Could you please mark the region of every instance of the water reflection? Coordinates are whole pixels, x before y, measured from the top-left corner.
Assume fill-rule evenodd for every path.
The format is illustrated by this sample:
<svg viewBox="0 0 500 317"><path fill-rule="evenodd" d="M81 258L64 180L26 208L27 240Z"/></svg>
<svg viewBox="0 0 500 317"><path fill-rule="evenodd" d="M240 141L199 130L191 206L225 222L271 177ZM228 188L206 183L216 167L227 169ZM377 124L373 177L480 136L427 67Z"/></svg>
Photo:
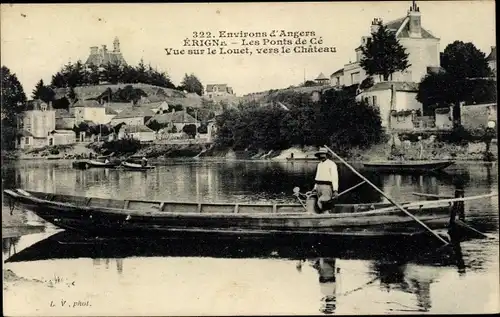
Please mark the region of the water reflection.
<svg viewBox="0 0 500 317"><path fill-rule="evenodd" d="M436 258L415 257L415 253L422 254L431 251L423 245L412 249L405 255L401 252L388 258L377 252L370 245L356 246L350 244L344 249L336 246L341 244L337 243L327 246L318 246L312 249L288 242L281 245L250 240L245 242L232 240L225 241L201 239L181 240L107 239L89 239L83 236L62 231L21 249L14 247L19 243L19 239L3 239L3 250L9 256L5 263L12 264L23 262L44 261L57 265L58 261L69 259L77 261L87 258L92 259L92 268L116 272L118 276L135 273L124 271L125 262L130 263L132 272L140 269L133 265L135 259L143 259L142 263L153 263L152 258L184 258L191 262L193 258L242 259L254 258L287 260L290 266L298 262L297 269L301 274L306 273L302 267L305 263L315 271L315 280L320 296L317 300L319 311L325 314L334 314L342 303L338 298L345 298L370 287L378 281L381 289L390 292L401 292L414 295L419 311L428 311L432 306L430 291L430 286L439 275L439 267L429 266L430 262L440 267L454 265L456 260L449 261L443 256L444 252L440 251ZM158 273L163 271L158 267Z"/></svg>

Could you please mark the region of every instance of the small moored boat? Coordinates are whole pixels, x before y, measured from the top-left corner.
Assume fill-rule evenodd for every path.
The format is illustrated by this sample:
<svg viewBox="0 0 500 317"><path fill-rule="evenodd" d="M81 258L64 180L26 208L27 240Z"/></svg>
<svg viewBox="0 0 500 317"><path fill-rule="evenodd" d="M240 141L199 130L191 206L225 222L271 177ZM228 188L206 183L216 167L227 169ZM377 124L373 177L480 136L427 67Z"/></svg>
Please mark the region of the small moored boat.
<svg viewBox="0 0 500 317"><path fill-rule="evenodd" d="M127 162L123 162L121 165L122 168L128 170L132 170L141 171L153 169L155 168L155 166L138 164L136 163Z"/></svg>
<svg viewBox="0 0 500 317"><path fill-rule="evenodd" d="M450 166L455 163L452 161L383 161L379 162L363 162L364 167L378 171L389 172L413 172L418 173L435 172L440 171Z"/></svg>
<svg viewBox="0 0 500 317"><path fill-rule="evenodd" d="M262 204L210 203L107 199L18 190L3 190L8 198L19 203L45 220L63 229L100 236L130 236L134 237L161 236L176 234L207 234L215 236L221 235L283 237L295 236L312 237L351 236L369 237L429 235L423 227L391 204L386 202L367 204L336 204L329 213L317 214L307 212L303 204ZM492 195L484 195L464 198L409 202L402 204L408 212L417 215L420 220L432 229L447 229L450 219L450 210L454 208L453 202L489 197Z"/></svg>

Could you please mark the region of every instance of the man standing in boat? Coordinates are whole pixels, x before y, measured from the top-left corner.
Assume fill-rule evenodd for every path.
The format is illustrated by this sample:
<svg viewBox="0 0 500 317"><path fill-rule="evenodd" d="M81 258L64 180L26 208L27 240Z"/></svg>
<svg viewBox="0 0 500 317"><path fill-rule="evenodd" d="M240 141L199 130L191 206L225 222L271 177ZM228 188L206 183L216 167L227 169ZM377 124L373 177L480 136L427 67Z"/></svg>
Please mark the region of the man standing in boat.
<svg viewBox="0 0 500 317"><path fill-rule="evenodd" d="M315 180L315 184L313 190L317 192L318 198L317 204L320 210L323 211L327 203L334 199L338 196L338 172L337 165L333 161L328 158L328 152L326 148L320 148L320 150L314 155L320 159L320 163L318 163Z"/></svg>
<svg viewBox="0 0 500 317"><path fill-rule="evenodd" d="M144 156L143 156L141 160L141 165L144 167L146 167L148 162L147 158Z"/></svg>

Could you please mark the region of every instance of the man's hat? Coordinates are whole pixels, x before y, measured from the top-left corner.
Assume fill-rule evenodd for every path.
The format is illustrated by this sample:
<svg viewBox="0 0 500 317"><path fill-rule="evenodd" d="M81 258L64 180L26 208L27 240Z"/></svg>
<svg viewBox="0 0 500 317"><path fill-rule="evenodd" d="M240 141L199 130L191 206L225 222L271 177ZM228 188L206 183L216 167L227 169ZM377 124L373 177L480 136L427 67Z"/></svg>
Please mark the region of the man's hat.
<svg viewBox="0 0 500 317"><path fill-rule="evenodd" d="M320 148L315 154L316 157L318 157L323 154L326 155L330 154L329 153L326 148Z"/></svg>

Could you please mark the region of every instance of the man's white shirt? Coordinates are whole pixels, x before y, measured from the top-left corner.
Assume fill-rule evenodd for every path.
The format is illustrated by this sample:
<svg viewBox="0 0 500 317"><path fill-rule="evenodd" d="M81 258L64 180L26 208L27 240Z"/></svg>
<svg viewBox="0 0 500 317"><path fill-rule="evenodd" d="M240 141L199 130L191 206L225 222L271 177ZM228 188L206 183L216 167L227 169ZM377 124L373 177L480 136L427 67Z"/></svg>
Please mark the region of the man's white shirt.
<svg viewBox="0 0 500 317"><path fill-rule="evenodd" d="M318 181L322 181L331 182L333 187L333 191L338 191L338 174L337 165L332 161L328 159L323 162L320 162L317 167L316 177L315 180Z"/></svg>

